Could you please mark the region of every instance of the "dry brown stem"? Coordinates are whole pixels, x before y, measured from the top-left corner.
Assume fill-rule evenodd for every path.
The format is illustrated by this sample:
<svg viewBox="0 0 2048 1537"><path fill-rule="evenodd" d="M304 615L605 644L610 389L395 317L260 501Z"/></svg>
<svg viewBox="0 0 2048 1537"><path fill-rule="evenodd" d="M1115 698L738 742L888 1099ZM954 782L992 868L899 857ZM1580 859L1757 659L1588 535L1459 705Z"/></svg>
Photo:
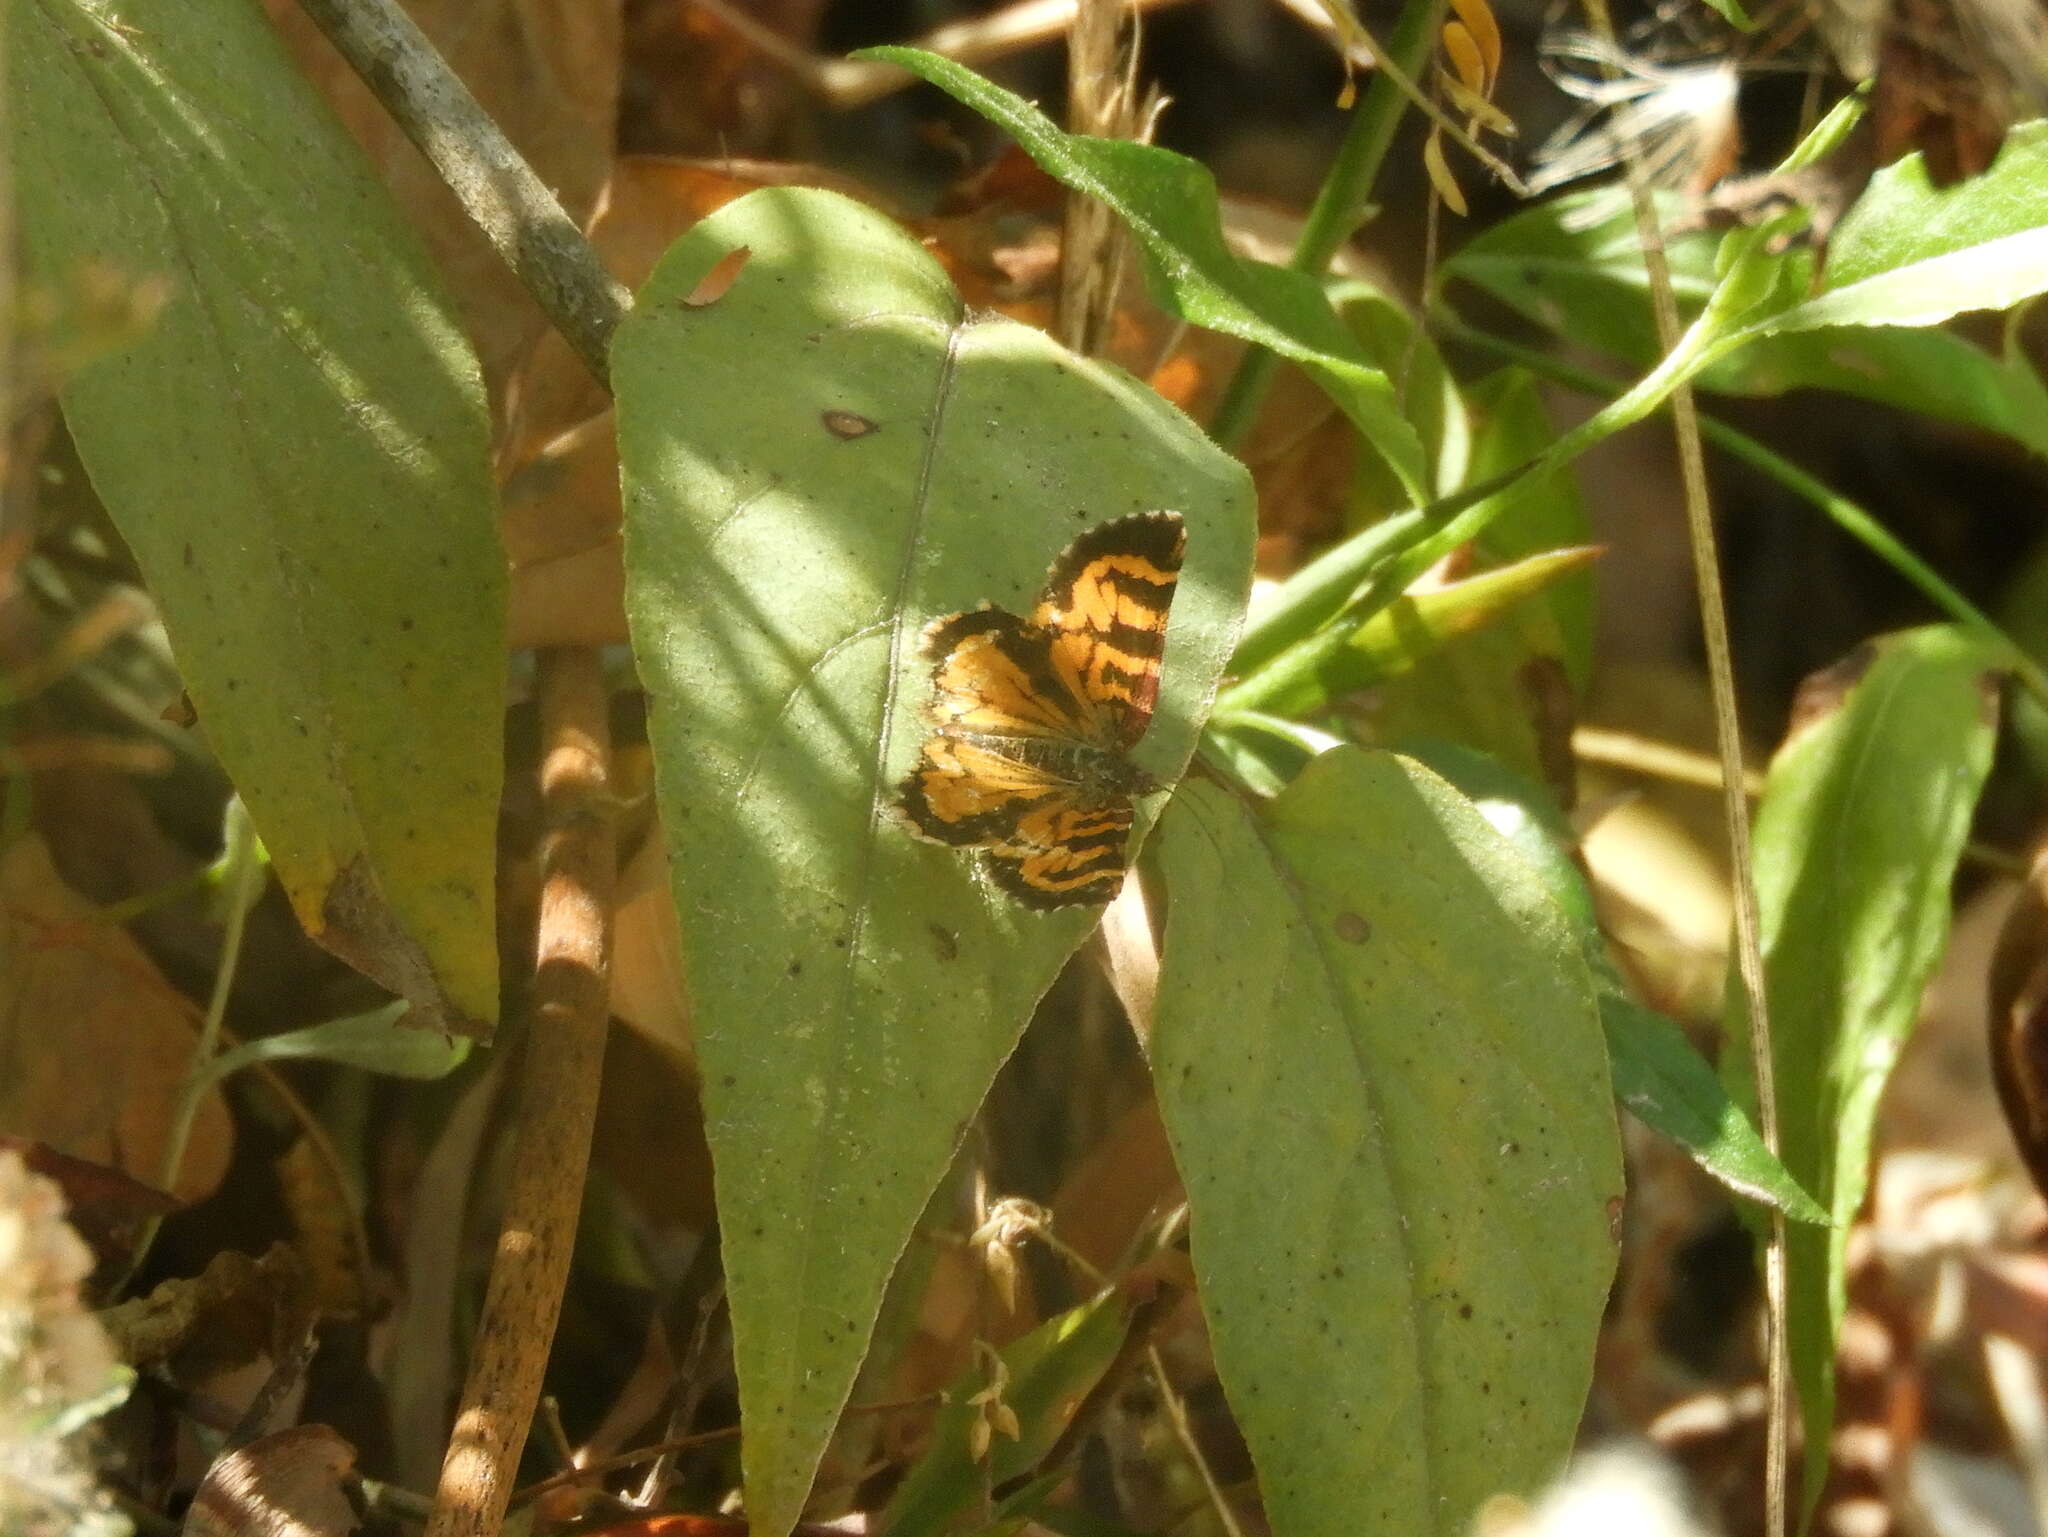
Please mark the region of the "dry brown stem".
<svg viewBox="0 0 2048 1537"><path fill-rule="evenodd" d="M606 692L597 652L577 648L543 651L538 658L538 694L544 746L541 774L543 805L542 889L532 1013L520 1068L515 1147L505 1217L455 1428L426 1537L491 1537L502 1522L536 1405L568 1275L596 1111L606 1032L616 859Z"/></svg>

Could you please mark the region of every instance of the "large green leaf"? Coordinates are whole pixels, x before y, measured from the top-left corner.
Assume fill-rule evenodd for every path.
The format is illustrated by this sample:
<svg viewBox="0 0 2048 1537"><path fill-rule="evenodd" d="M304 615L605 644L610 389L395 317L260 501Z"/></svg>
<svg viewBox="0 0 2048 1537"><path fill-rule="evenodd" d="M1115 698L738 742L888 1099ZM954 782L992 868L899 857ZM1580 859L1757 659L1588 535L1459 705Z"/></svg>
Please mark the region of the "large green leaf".
<svg viewBox="0 0 2048 1537"><path fill-rule="evenodd" d="M1952 878L1991 758L1997 710L1993 658L1982 642L1952 628L1939 626L1886 637L1805 686L1791 733L1773 761L1755 826L1755 867L1765 958L1782 1157L1790 1173L1823 1203L1838 1227L1793 1229L1789 1236L1788 1341L1810 1447L1825 1444L1834 1418L1833 1348L1844 1306L1844 1248L1848 1229L1863 1203L1877 1102L1947 937ZM1732 1008L1724 1070L1753 1103L1742 1021ZM1807 1499L1817 1495L1826 1459L1808 1459Z"/></svg>
<svg viewBox="0 0 2048 1537"><path fill-rule="evenodd" d="M1830 243L1823 291L1771 319L1759 330L1780 331L1842 325L1927 326L1964 311L2006 308L2048 289L2048 121L2015 128L1990 170L1944 189L1932 186L1920 155L1911 156L1879 173L1837 229Z"/></svg>
<svg viewBox="0 0 2048 1537"><path fill-rule="evenodd" d="M1532 781L1482 753L1444 742L1407 748L1464 794L1527 864L1577 935L1593 981L1610 1058L1615 1097L1649 1128L1671 1139L1711 1175L1742 1195L1777 1206L1799 1222L1827 1222L1827 1215L1773 1157L1748 1117L1675 1022L1635 1001L1608 955L1608 945L1570 825L1553 800Z"/></svg>
<svg viewBox="0 0 2048 1537"><path fill-rule="evenodd" d="M1470 282L1551 332L1639 366L1652 360L1659 351L1646 274L1634 219L1625 199L1609 189L1565 195L1531 206L1479 232L1441 265L1439 283ZM1715 286L1715 239L1703 233L1673 238L1666 243L1674 296L1687 319L1698 313Z"/></svg>
<svg viewBox="0 0 2048 1537"><path fill-rule="evenodd" d="M1393 384L1398 403L1418 433L1433 494L1447 494L1466 482L1471 450L1471 422L1456 380L1433 339L1405 306L1366 282L1349 279L1329 286L1329 301L1368 357ZM1376 456L1360 456L1351 498L1354 515L1362 508L1368 515L1410 505L1403 488Z"/></svg>
<svg viewBox="0 0 2048 1537"><path fill-rule="evenodd" d="M2003 433L2048 454L2042 382L2022 356L1996 357L1956 336L1923 330L1966 310L2004 309L2048 289L2048 122L2016 129L1991 171L1948 188L1933 187L1917 154L1881 170L1832 236L1819 292L1809 295L1812 253L1794 248L1780 255L1782 304L1745 328L1745 343L1701 372L1703 389L1766 396L1799 387L1831 388ZM1587 206L1585 198L1565 198L1519 215L1487 232L1447 264L1447 275L1463 276L1561 332L1642 365L1656 355L1655 333L1632 222L1625 210L1587 230L1568 229ZM1671 242L1674 287L1684 313L1694 313L1716 281L1714 242L1694 235Z"/></svg>
<svg viewBox="0 0 2048 1537"><path fill-rule="evenodd" d="M1337 317L1317 281L1307 273L1237 256L1224 240L1214 178L1201 163L1154 145L1066 133L1036 108L956 62L915 48L878 47L856 54L900 66L937 86L1010 133L1040 167L1060 183L1102 201L1123 219L1145 253L1154 288L1173 313L1196 325L1241 338L1300 364L1342 409L1412 497L1428 498L1422 443L1388 379Z"/></svg>
<svg viewBox="0 0 2048 1537"><path fill-rule="evenodd" d="M1921 327L1965 308L1999 307L2012 300L1990 283L1993 269L2021 260L2023 297L2047 283L2044 249L2006 228L2027 199L1996 187L1966 196L1984 209L1979 222L1939 216L1940 205L1960 193L1929 190L1917 158L1880 172L1830 248L1824 292L1807 302L1812 253L1794 248L1780 256L1782 306L1698 374L1704 391L1766 397L1801 388L1831 389L2003 434L2048 455L2048 393L2024 356L1997 357L1959 336ZM1660 353L1633 217L1623 205L1588 227L1578 222L1609 193L1563 197L1522 212L1482 233L1445 264L1445 275L1470 281L1554 332L1641 368ZM1717 282L1715 240L1687 234L1668 243L1674 293L1684 319L1696 317ZM1907 238L1924 233L1923 220L1956 240L1977 229L1989 243L1950 250ZM2028 215L2048 224L2048 197L2036 197ZM2040 149L2028 135L2019 158L2040 164Z"/></svg>
<svg viewBox="0 0 2048 1537"><path fill-rule="evenodd" d="M1463 1537L1487 1495L1540 1487L1568 1453L1590 1379L1593 1345L1615 1258L1610 1224L1622 1193L1619 1151L1597 1010L1578 942L1529 870L1464 798L1426 769L1393 755L1340 746L1319 756L1261 815L1211 783L1185 784L1160 825L1169 908L1151 1055L1160 1101L1188 1188L1195 1261L1221 1379L1250 1446L1278 1537Z"/></svg>
<svg viewBox="0 0 2048 1537"><path fill-rule="evenodd" d="M833 194L781 188L752 194L697 225L661 262L613 352L626 497L629 619L653 706L652 737L684 936L731 1292L749 1510L758 1531L787 1531L863 1354L888 1272L986 1087L1055 972L1091 926L1094 912L1029 913L980 882L967 856L913 840L893 812L894 788L916 757L930 685L917 637L929 619L985 601L1027 609L1053 557L1085 526L1144 509L1173 508L1187 521L1187 560L1172 614L1159 713L1137 756L1167 781L1185 765L1238 626L1251 572L1252 512L1247 476L1183 417L1122 372L1071 357L1036 330L967 313L933 258L881 215Z"/></svg>
<svg viewBox="0 0 2048 1537"><path fill-rule="evenodd" d="M494 528L485 403L475 361L409 232L353 145L302 79L252 0L128 0L118 13L88 0L10 0L7 11L9 118L28 274L53 289L87 266L166 281L172 295L147 337L82 369L63 390L64 412L93 483L141 564L211 743L247 801L301 920L322 942L448 1024L476 1028L496 1017L494 869L501 744L504 570Z"/></svg>

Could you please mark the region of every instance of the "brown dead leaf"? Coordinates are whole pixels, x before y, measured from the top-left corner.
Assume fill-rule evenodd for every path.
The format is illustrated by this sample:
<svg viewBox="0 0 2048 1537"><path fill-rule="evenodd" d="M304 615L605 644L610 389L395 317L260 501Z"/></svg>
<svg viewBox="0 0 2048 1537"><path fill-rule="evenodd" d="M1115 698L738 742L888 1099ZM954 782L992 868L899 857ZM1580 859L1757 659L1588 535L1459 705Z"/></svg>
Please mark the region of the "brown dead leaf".
<svg viewBox="0 0 2048 1537"><path fill-rule="evenodd" d="M183 1528L186 1537L345 1537L361 1523L347 1486L353 1476L355 1449L335 1431L325 1425L309 1424L281 1430L220 1456L210 1467L187 1512Z"/></svg>
<svg viewBox="0 0 2048 1537"><path fill-rule="evenodd" d="M68 1220L101 1259L116 1253L127 1256L133 1235L148 1218L164 1216L177 1209L178 1201L166 1193L108 1165L66 1155L42 1143L0 1133L0 1154L13 1153L30 1171L56 1183L63 1194Z"/></svg>
<svg viewBox="0 0 2048 1537"><path fill-rule="evenodd" d="M622 27L618 0L409 0L405 8L574 219L587 216L612 162L618 112ZM467 324L495 399L518 358L547 325L523 286L460 210L459 202L293 0L265 0L265 7L303 68L334 107L422 235Z"/></svg>
<svg viewBox="0 0 2048 1537"><path fill-rule="evenodd" d="M25 837L0 856L0 1129L149 1182L159 1180L180 1086L189 1068L195 1044L195 1011L120 928L100 920L94 909L61 883L40 838ZM211 1192L226 1171L232 1136L231 1118L217 1089L202 1101L173 1194L189 1203Z"/></svg>
<svg viewBox="0 0 2048 1537"><path fill-rule="evenodd" d="M163 1281L145 1297L114 1305L98 1315L124 1361L141 1368L171 1362L173 1379L185 1384L266 1357L273 1361L285 1359L304 1337L309 1315L304 1268L290 1245L278 1243L258 1260L236 1250L218 1252L199 1276Z"/></svg>
<svg viewBox="0 0 2048 1537"><path fill-rule="evenodd" d="M291 1219L295 1248L306 1270L308 1294L313 1308L324 1318L351 1318L361 1316L367 1304L365 1266L368 1256L362 1253L345 1192L337 1190L335 1177L311 1139L302 1135L274 1164L281 1196Z"/></svg>
<svg viewBox="0 0 2048 1537"><path fill-rule="evenodd" d="M743 14L747 30L713 6L670 2L629 6L627 149L678 154L755 156L788 152L816 111L814 89L778 50L762 47L762 38L777 39L782 47L805 56L817 45L824 0L739 0L729 11Z"/></svg>
<svg viewBox="0 0 2048 1537"><path fill-rule="evenodd" d="M666 846L657 827L628 861L619 879L612 976L611 1008L614 1015L656 1045L685 1072L695 1077L696 1061Z"/></svg>
<svg viewBox="0 0 2048 1537"><path fill-rule="evenodd" d="M1062 1183L1052 1203L1062 1243L1100 1271L1113 1271L1155 1210L1181 1198L1181 1180L1157 1103L1150 1096L1130 1106L1102 1138L1083 1156Z"/></svg>
<svg viewBox="0 0 2048 1537"><path fill-rule="evenodd" d="M615 1027L609 1034L591 1162L625 1193L645 1220L661 1231L703 1234L713 1219L711 1160L703 1124L703 1114L694 1067L686 1073L673 1056L631 1029Z"/></svg>

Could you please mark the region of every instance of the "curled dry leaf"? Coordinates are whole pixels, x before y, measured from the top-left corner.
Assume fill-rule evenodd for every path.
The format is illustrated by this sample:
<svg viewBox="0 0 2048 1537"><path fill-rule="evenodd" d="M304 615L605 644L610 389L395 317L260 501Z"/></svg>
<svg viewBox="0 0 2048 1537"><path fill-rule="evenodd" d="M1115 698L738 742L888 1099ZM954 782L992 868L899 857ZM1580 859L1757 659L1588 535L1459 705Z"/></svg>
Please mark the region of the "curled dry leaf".
<svg viewBox="0 0 2048 1537"><path fill-rule="evenodd" d="M160 1179L175 1108L195 1047L195 1010L130 938L62 883L41 840L30 836L0 855L0 1129L149 1183ZM227 1166L233 1129L224 1102L216 1089L203 1098L172 1194L184 1202L196 1201L217 1186Z"/></svg>
<svg viewBox="0 0 2048 1537"><path fill-rule="evenodd" d="M159 1284L149 1295L105 1309L99 1316L123 1360L139 1368L173 1361L175 1375L182 1381L247 1363L262 1356L281 1361L303 1336L307 1321L306 1280L301 1260L288 1245L279 1243L258 1260L236 1250L219 1252L198 1277L172 1279Z"/></svg>
<svg viewBox="0 0 2048 1537"><path fill-rule="evenodd" d="M355 1449L335 1431L324 1425L300 1425L271 1434L221 1456L210 1467L186 1515L183 1530L187 1537L345 1537L360 1525L360 1517L349 1490L355 1461Z"/></svg>

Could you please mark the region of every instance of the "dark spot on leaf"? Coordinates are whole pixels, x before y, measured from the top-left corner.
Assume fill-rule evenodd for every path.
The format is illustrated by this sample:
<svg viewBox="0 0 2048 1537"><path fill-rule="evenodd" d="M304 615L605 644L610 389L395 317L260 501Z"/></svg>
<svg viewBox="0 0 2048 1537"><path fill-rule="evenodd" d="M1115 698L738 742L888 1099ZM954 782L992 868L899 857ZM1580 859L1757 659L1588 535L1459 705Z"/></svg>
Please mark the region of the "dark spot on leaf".
<svg viewBox="0 0 2048 1537"><path fill-rule="evenodd" d="M722 1086L729 1088L734 1087L737 1081L736 1076L731 1074L722 1075L721 1082Z"/></svg>
<svg viewBox="0 0 2048 1537"><path fill-rule="evenodd" d="M705 307L715 303L724 297L751 256L750 248L742 246L726 253L705 274L681 302L687 307Z"/></svg>
<svg viewBox="0 0 2048 1537"><path fill-rule="evenodd" d="M1371 925L1362 915L1349 911L1345 911L1338 914L1333 923L1334 932L1340 939L1353 944L1364 944L1371 936Z"/></svg>
<svg viewBox="0 0 2048 1537"><path fill-rule="evenodd" d="M854 412L838 409L830 409L821 413L821 421L827 431L841 440L850 440L863 437L879 430L877 423Z"/></svg>
<svg viewBox="0 0 2048 1537"><path fill-rule="evenodd" d="M399 627L403 632L411 632L415 626L415 622L410 616L400 618Z"/></svg>
<svg viewBox="0 0 2048 1537"><path fill-rule="evenodd" d="M929 927L938 956L942 962L950 962L957 958L958 952L957 937L953 932L933 922Z"/></svg>
<svg viewBox="0 0 2048 1537"><path fill-rule="evenodd" d="M1470 1320L1473 1316L1474 1310L1471 1304L1465 1303L1460 1306L1458 1310L1458 1316L1463 1320Z"/></svg>
<svg viewBox="0 0 2048 1537"><path fill-rule="evenodd" d="M1874 644L1866 642L1833 665L1810 675L1802 682L1795 696L1785 737L1788 743L1838 710L1851 690L1877 659L1879 652Z"/></svg>
<svg viewBox="0 0 2048 1537"><path fill-rule="evenodd" d="M788 965L786 974L791 977L795 977L801 974L802 970L802 964L800 960L792 960Z"/></svg>
<svg viewBox="0 0 2048 1537"><path fill-rule="evenodd" d="M1995 728L1998 724L2000 703L2002 692L2003 674L1996 671L1988 671L1977 676L1977 685L1979 722L1988 728Z"/></svg>
<svg viewBox="0 0 2048 1537"><path fill-rule="evenodd" d="M193 545L188 542L183 545L182 553L183 563L188 567L196 566L196 553Z"/></svg>

